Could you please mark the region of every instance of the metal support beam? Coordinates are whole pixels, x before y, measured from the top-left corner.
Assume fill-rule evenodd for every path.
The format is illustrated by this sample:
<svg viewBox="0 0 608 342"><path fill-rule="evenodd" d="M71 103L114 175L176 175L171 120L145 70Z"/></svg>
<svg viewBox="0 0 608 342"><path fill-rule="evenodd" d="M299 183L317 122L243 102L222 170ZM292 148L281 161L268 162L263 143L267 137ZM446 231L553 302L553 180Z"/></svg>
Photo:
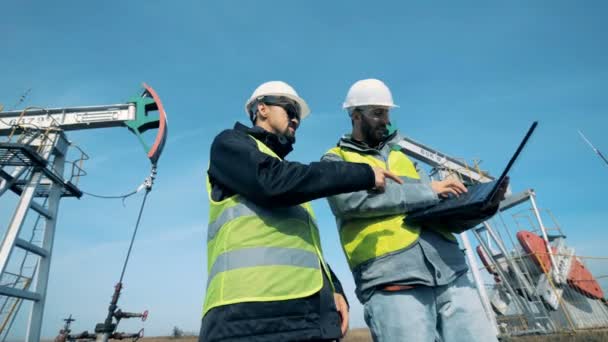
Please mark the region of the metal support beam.
<svg viewBox="0 0 608 342"><path fill-rule="evenodd" d="M48 209L53 218L46 219L42 244L42 249L48 251L48 255L40 259L36 277L35 290L42 298L33 304L28 321L26 340L28 342L36 342L40 341L40 337L46 296L50 271L51 260L54 241L58 209L63 187L63 182L54 182L51 187L48 198ZM62 149L54 156L53 168L58 175L62 176L64 172L66 150ZM62 145L53 144L56 149Z"/></svg>
<svg viewBox="0 0 608 342"><path fill-rule="evenodd" d="M59 127L63 130L76 130L96 128L124 126L124 121L134 120L136 116L136 107L134 103L120 104L97 106L67 108L45 109L31 108L25 111L0 112L0 135L5 135L9 133L14 129L14 125L30 126L40 128Z"/></svg>
<svg viewBox="0 0 608 342"><path fill-rule="evenodd" d="M534 213L536 217L540 227L541 233L542 231L542 236L546 243L546 249L551 262L553 266L552 270L556 269L557 265L551 246L546 229L544 225L539 211L535 200L535 196L530 196L530 200L532 207ZM560 284L564 283L566 279L561 279L559 272L549 271L553 277L554 281Z"/></svg>
<svg viewBox="0 0 608 342"><path fill-rule="evenodd" d="M14 186L26 170L28 168L22 167L16 167L10 175L5 170L0 169L0 177L3 177L0 180L0 196L2 196L7 190L12 189L14 192L16 188Z"/></svg>
<svg viewBox="0 0 608 342"><path fill-rule="evenodd" d="M9 321L4 321L1 327L0 332L1 342L5 342L16 319L17 315L16 313L19 312L23 302L23 300L18 300L15 304L11 310L15 314L11 314Z"/></svg>
<svg viewBox="0 0 608 342"><path fill-rule="evenodd" d="M41 172L37 171L32 173L28 180L28 184L25 188L21 196L14 214L11 220L1 245L0 246L0 274L4 274L11 254L17 238L25 220L26 215L35 194L36 188L38 185L42 176Z"/></svg>
<svg viewBox="0 0 608 342"><path fill-rule="evenodd" d="M506 289L509 293L519 312L527 318L530 323L534 321L532 310L533 310L525 300L519 296L516 290L508 280L506 275L501 268L497 266L496 270ZM485 253L490 259L493 265L498 265L492 254L492 252L482 238L480 234L482 230L491 230L490 226L485 223L483 228L473 228L473 233L476 237ZM519 281L519 289L525 289L526 285L522 284L520 274L519 268L515 267L513 262L507 257L507 262L516 274L516 281ZM503 255L508 256L505 250L498 240L494 239L496 237L491 231L491 235Z"/></svg>
<svg viewBox="0 0 608 342"><path fill-rule="evenodd" d="M478 265L475 257L473 253L473 249L469 239L466 231L459 234L459 235L463 244L465 248L465 252L472 275L477 288L478 293L485 312L492 325L495 335L498 336L498 331L496 317L494 310L493 310L484 284L482 280Z"/></svg>
<svg viewBox="0 0 608 342"><path fill-rule="evenodd" d="M530 199L531 196L534 196L534 190L532 189L528 189L524 191L515 195L510 196L504 199L504 200L500 202L499 209L501 212L507 210L520 204Z"/></svg>
<svg viewBox="0 0 608 342"><path fill-rule="evenodd" d="M34 302L38 302L43 298L37 293L35 293L30 291L26 291L6 286L0 286L0 295L2 295L19 298L34 301Z"/></svg>
<svg viewBox="0 0 608 342"><path fill-rule="evenodd" d="M491 182L494 178L485 173L471 168L465 163L459 160L446 155L432 148L408 138L405 137L397 144L402 148L404 153L411 157L435 167L440 166L457 172L465 178L473 180L477 182Z"/></svg>

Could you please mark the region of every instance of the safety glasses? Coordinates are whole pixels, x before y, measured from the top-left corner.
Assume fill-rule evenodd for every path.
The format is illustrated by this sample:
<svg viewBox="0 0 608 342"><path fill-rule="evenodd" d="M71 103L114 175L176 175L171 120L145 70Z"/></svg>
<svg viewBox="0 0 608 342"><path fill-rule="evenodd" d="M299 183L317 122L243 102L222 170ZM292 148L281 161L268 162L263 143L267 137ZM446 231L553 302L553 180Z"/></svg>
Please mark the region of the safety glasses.
<svg viewBox="0 0 608 342"><path fill-rule="evenodd" d="M298 103L286 97L282 96L264 96L259 102L263 103L267 105L276 106L283 108L286 112L290 120L296 119L300 122L301 111L300 107Z"/></svg>

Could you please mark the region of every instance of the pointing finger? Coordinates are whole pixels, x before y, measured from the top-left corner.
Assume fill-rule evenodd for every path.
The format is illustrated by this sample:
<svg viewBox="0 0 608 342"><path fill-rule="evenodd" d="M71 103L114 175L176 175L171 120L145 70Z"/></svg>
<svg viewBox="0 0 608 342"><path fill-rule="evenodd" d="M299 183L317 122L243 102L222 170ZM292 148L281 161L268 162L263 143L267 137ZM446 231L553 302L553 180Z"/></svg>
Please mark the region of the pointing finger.
<svg viewBox="0 0 608 342"><path fill-rule="evenodd" d="M403 184L403 180L402 179L391 172L389 171L385 171L384 173L386 177L393 180L399 184Z"/></svg>

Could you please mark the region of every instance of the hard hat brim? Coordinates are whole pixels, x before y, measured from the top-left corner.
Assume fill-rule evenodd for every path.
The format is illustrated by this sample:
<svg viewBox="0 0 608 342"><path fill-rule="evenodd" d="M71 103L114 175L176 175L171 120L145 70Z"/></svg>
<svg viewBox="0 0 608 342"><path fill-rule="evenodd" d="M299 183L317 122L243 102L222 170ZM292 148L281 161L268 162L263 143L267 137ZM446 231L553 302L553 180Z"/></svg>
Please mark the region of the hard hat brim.
<svg viewBox="0 0 608 342"><path fill-rule="evenodd" d="M399 108L401 107L393 103L381 103L375 102L373 103L363 103L355 105L344 103L343 104L342 108L345 109L367 106L375 106L393 108Z"/></svg>

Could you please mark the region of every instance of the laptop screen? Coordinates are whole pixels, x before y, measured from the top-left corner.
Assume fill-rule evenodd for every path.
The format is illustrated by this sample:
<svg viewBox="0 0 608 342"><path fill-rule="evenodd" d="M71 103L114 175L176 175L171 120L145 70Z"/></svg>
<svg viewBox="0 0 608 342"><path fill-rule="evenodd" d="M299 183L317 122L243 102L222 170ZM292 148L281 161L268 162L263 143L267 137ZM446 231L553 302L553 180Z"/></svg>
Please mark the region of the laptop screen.
<svg viewBox="0 0 608 342"><path fill-rule="evenodd" d="M497 179L496 183L493 188L489 198L493 198L495 194L498 190L500 185L504 179L507 175L510 169L521 152L532 134L538 125L538 121L534 121L514 154L511 158L509 162L499 178Z"/></svg>

